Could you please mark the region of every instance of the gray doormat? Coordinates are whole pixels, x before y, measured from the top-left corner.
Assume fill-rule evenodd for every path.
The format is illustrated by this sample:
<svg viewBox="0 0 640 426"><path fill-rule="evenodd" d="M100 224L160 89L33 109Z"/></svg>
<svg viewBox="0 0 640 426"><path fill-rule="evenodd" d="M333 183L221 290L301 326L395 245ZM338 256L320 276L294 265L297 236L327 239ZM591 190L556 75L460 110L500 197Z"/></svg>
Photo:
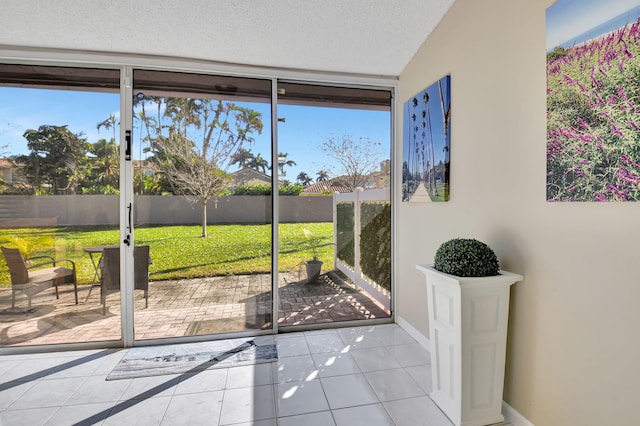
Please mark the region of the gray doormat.
<svg viewBox="0 0 640 426"><path fill-rule="evenodd" d="M181 344L163 346L135 348L129 349L123 358L107 377L106 380L114 380L202 371L208 369L223 368L277 361L278 357L275 344L258 344L251 338L241 338L217 341Z"/></svg>

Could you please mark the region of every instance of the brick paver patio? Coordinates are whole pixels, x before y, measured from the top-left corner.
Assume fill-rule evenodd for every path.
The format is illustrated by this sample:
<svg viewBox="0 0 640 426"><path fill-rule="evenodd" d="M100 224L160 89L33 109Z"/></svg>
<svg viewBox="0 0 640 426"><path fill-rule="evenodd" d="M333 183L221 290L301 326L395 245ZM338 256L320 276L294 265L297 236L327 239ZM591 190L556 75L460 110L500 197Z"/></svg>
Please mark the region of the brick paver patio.
<svg viewBox="0 0 640 426"><path fill-rule="evenodd" d="M147 309L142 292L135 292L135 339L151 339L263 329L271 328L271 274L260 274L150 282ZM11 292L9 288L0 288L0 347L13 346L115 340L120 338L120 316L119 293L110 294L107 300L107 313L103 316L99 287L94 287L89 296L90 285L81 285L78 290L80 303L75 306L72 286L61 286L60 299L56 300L53 291L46 290L33 297L33 310L28 312L26 298L18 292L16 309L11 309ZM279 277L279 301L278 322L280 326L327 323L341 321L389 317L390 313L366 293L357 291L334 271L321 275L316 282L308 283L295 272L281 273Z"/></svg>

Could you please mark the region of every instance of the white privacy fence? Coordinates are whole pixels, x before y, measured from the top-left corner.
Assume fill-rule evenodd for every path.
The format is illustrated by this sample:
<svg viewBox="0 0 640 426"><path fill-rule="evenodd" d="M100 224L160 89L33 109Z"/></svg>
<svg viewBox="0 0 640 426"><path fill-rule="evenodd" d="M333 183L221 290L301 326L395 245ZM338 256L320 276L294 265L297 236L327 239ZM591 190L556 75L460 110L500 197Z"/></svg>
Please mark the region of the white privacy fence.
<svg viewBox="0 0 640 426"><path fill-rule="evenodd" d="M362 204L366 202L389 202L390 198L390 189L388 188L364 191L362 188L357 188L354 192L348 193L334 193L333 197L334 251L334 259L335 267L343 273L354 282L356 289L361 288L377 300L381 305L390 310L390 291L379 285L362 273L361 266L361 254L360 243L362 226L361 219L361 212ZM339 203L353 203L354 209L354 227L353 231L354 241L354 266L348 265L338 258L338 218L337 207Z"/></svg>

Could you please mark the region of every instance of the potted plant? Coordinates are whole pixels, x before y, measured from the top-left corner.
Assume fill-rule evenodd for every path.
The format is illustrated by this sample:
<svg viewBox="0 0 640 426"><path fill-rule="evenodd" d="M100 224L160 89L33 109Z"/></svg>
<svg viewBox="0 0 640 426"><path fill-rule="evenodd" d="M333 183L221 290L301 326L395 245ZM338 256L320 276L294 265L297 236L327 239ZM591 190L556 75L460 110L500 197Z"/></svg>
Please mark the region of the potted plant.
<svg viewBox="0 0 640 426"><path fill-rule="evenodd" d="M442 244L436 252L433 265L416 265L426 276L432 361L433 392L429 395L455 425L486 425L505 421L501 411L504 379L510 286L524 278L520 275L500 270L497 257L489 246L479 240L455 238Z"/></svg>
<svg viewBox="0 0 640 426"><path fill-rule="evenodd" d="M316 281L319 277L321 269L323 262L319 260L318 255L318 250L319 238L316 236L309 230L305 228L303 232L308 242L309 249L312 253L312 259L304 262L306 270L307 276L307 283Z"/></svg>

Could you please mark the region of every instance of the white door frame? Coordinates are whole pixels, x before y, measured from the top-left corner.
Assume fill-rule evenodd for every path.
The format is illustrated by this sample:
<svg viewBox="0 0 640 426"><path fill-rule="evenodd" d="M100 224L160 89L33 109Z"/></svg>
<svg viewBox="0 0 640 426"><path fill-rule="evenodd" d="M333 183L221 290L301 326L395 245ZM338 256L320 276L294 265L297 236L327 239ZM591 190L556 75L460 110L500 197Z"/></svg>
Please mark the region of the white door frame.
<svg viewBox="0 0 640 426"><path fill-rule="evenodd" d="M134 208L135 210L133 187L133 135L133 100L132 79L133 71L131 66L123 66L121 70L120 103L120 199L119 203L120 213L120 241L121 309L121 334L124 347L132 347L134 342L134 281L133 248L135 243L134 232Z"/></svg>

